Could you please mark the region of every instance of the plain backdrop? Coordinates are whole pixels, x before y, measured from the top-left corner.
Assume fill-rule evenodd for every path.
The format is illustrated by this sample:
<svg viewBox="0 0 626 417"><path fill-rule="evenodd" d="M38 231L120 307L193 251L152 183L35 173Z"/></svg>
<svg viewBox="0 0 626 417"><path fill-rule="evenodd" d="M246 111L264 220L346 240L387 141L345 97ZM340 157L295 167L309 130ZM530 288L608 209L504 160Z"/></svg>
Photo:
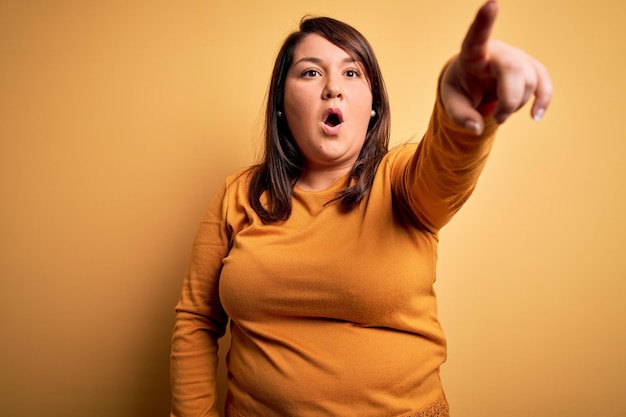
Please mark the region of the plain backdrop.
<svg viewBox="0 0 626 417"><path fill-rule="evenodd" d="M202 1L126 0L96 1L0 0L0 414L12 417L125 417L166 416L169 411L169 346L176 302L197 224L211 197L228 173L254 162L259 150L261 114L273 60L281 42L305 14L333 16L354 25L368 37L377 52L392 101L393 144L422 137L433 105L438 74L446 60L455 52L481 1L453 0L429 1ZM437 284L441 320L449 340L449 359L441 371L453 416L626 417L626 254L626 143L624 55L626 48L626 3L620 0L502 0L494 36L529 51L549 67L556 87L553 104L542 123L531 121L528 105L502 127L495 148L476 192L455 219L442 231ZM223 368L219 394L225 390Z"/></svg>

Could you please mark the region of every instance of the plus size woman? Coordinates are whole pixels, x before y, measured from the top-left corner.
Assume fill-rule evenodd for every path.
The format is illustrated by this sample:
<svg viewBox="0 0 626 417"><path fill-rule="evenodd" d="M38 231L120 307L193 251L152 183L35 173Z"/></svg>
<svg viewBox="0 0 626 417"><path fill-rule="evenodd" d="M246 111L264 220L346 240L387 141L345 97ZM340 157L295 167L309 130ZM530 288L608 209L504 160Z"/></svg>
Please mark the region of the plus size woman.
<svg viewBox="0 0 626 417"><path fill-rule="evenodd" d="M438 321L434 285L439 232L471 195L488 156L499 125L532 98L531 116L539 121L551 100L552 86L545 68L525 52L489 37L497 14L497 4L490 0L478 11L459 52L443 68L428 130L419 144L407 144L388 150L390 123L388 99L380 69L369 43L357 30L342 22L324 17L303 19L299 29L286 39L276 59L266 106L264 156L258 164L229 176L214 197L199 226L176 312L172 344L172 417L218 416L216 381L218 340L230 324L231 342L227 358L228 384L225 412L229 417L277 416L444 417L450 414L438 370L446 358L446 339Z"/></svg>

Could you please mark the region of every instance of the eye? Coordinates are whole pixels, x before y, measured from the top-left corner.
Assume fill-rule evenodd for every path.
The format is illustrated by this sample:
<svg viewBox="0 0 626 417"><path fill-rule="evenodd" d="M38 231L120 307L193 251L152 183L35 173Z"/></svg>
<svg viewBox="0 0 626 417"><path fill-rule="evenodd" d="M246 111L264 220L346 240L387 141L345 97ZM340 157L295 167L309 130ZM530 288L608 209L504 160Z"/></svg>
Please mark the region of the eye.
<svg viewBox="0 0 626 417"><path fill-rule="evenodd" d="M320 76L320 72L314 69L307 69L309 70L305 70L302 74L303 77L308 78L312 78Z"/></svg>
<svg viewBox="0 0 626 417"><path fill-rule="evenodd" d="M351 78L356 78L360 76L360 73L356 70L350 69L352 70L347 70L345 73L346 77Z"/></svg>

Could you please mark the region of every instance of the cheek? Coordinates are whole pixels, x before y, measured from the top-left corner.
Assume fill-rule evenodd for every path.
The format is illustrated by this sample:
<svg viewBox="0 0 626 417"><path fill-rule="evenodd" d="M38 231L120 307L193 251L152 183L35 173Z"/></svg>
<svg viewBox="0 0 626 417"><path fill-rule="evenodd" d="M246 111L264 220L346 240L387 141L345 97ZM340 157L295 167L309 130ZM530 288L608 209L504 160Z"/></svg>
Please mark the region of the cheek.
<svg viewBox="0 0 626 417"><path fill-rule="evenodd" d="M373 101L373 95L371 90L368 84L364 83L354 87L351 92L352 97L356 99L356 103L358 103L360 108L369 108L368 115L371 108Z"/></svg>
<svg viewBox="0 0 626 417"><path fill-rule="evenodd" d="M311 101L312 95L311 88L305 88L306 86L299 85L297 82L292 82L288 79L285 85L285 89L283 95L283 101L285 109L289 109L297 111L303 109L305 104Z"/></svg>
<svg viewBox="0 0 626 417"><path fill-rule="evenodd" d="M311 127L307 125L308 119L305 115L301 106L296 103L286 101L285 106L283 118L285 118L285 121L291 135L299 147L301 147L301 140L311 128Z"/></svg>
<svg viewBox="0 0 626 417"><path fill-rule="evenodd" d="M306 116L310 114L311 110L311 100L307 92L301 89L295 91L286 87L283 102L283 111L290 127L295 127L299 125L304 125L308 120Z"/></svg>
<svg viewBox="0 0 626 417"><path fill-rule="evenodd" d="M367 108L371 111L373 102L373 96L371 91L368 86L362 93L362 101Z"/></svg>
<svg viewBox="0 0 626 417"><path fill-rule="evenodd" d="M366 129L369 124L373 102L373 98L371 93L368 88L368 90L363 91L358 95L357 95L358 111L360 121L364 122Z"/></svg>

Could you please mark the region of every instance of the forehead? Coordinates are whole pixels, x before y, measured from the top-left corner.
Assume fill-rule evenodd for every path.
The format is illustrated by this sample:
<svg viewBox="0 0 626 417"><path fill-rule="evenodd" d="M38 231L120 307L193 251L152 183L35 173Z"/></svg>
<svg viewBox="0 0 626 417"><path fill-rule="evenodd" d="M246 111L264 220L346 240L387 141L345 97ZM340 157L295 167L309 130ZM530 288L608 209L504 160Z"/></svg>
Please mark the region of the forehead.
<svg viewBox="0 0 626 417"><path fill-rule="evenodd" d="M332 43L322 36L314 33L305 36L297 45L294 51L293 64L298 63L300 60L310 58L319 59L325 61L355 61L355 58L343 49Z"/></svg>

